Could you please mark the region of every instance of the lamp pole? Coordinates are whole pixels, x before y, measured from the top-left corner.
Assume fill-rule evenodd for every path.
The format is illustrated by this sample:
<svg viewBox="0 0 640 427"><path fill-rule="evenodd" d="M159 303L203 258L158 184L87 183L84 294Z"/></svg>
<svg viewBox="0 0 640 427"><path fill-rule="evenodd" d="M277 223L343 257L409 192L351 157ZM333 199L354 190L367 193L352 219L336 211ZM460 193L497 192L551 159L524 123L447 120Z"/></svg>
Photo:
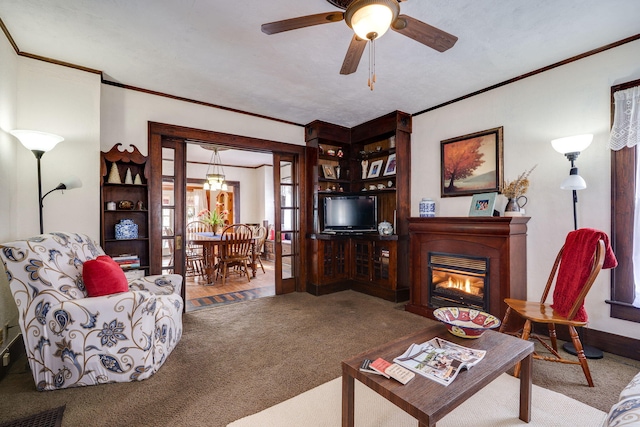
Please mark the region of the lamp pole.
<svg viewBox="0 0 640 427"><path fill-rule="evenodd" d="M41 157L44 155L45 151L39 150L31 150L35 156L37 160L37 168L38 190L38 198L39 214L39 218L40 234L44 234L43 227L43 207L42 200L43 198L42 193L41 170Z"/></svg>

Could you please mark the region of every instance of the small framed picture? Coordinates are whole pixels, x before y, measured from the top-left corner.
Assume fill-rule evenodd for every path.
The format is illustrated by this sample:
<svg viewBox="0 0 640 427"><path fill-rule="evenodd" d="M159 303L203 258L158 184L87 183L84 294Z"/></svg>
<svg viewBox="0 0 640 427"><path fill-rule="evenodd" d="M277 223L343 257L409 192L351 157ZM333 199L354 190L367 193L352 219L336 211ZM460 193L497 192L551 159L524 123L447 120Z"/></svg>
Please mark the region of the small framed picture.
<svg viewBox="0 0 640 427"><path fill-rule="evenodd" d="M371 164L367 178L374 178L379 177L381 172L383 162L382 158L381 160L377 160L371 163Z"/></svg>
<svg viewBox="0 0 640 427"><path fill-rule="evenodd" d="M329 179L336 179L335 171L332 165L327 164L323 164L322 167L324 178Z"/></svg>
<svg viewBox="0 0 640 427"><path fill-rule="evenodd" d="M383 176L395 175L396 171L396 154L394 153L389 155L383 174Z"/></svg>
<svg viewBox="0 0 640 427"><path fill-rule="evenodd" d="M486 216L490 217L493 216L494 209L497 192L490 193L486 193L478 194L473 195L473 196L469 212L469 216Z"/></svg>

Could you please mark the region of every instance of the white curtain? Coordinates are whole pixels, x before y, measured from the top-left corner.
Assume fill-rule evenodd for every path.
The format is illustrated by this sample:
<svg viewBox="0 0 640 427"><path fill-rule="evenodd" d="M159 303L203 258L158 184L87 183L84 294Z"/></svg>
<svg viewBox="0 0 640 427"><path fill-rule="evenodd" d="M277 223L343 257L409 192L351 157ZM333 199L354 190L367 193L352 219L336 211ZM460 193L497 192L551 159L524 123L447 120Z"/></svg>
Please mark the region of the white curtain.
<svg viewBox="0 0 640 427"><path fill-rule="evenodd" d="M207 204L207 190L202 190L196 189L198 190L194 190L194 202L196 215L200 212L204 210L208 210L209 206Z"/></svg>
<svg viewBox="0 0 640 427"><path fill-rule="evenodd" d="M614 122L611 130L610 141L610 148L613 150L619 150L625 147L635 147L640 144L640 86L636 86L625 90L618 91L614 93ZM636 179L636 187L634 217L634 231L633 256L635 291L635 297L634 306L640 307L640 196L640 162L637 162Z"/></svg>

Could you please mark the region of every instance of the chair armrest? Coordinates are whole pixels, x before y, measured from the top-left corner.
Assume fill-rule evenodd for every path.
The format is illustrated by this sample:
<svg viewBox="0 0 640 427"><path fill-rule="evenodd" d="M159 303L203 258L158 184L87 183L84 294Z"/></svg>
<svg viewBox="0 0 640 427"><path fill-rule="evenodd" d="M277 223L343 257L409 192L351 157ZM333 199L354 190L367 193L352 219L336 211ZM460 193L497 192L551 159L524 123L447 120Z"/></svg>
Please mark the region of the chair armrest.
<svg viewBox="0 0 640 427"><path fill-rule="evenodd" d="M174 294L181 295L182 281L182 276L177 274L167 274L163 275L153 275L134 280L129 283L129 288L132 290L148 291L154 294L169 295Z"/></svg>

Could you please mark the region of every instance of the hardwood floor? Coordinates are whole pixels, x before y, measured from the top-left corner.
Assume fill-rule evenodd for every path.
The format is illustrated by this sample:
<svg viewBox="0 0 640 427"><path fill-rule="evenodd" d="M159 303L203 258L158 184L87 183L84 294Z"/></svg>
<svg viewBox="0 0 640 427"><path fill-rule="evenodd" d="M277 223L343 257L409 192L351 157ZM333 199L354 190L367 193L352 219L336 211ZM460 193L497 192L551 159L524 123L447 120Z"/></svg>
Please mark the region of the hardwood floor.
<svg viewBox="0 0 640 427"><path fill-rule="evenodd" d="M274 264L273 262L263 260L265 274L258 265L256 277L247 282L246 277L235 275L231 275L226 281L225 286L218 282L210 285L206 284L204 280L192 277L186 277L186 311L192 311L207 307L214 305L226 304L243 301L256 298L275 295Z"/></svg>

